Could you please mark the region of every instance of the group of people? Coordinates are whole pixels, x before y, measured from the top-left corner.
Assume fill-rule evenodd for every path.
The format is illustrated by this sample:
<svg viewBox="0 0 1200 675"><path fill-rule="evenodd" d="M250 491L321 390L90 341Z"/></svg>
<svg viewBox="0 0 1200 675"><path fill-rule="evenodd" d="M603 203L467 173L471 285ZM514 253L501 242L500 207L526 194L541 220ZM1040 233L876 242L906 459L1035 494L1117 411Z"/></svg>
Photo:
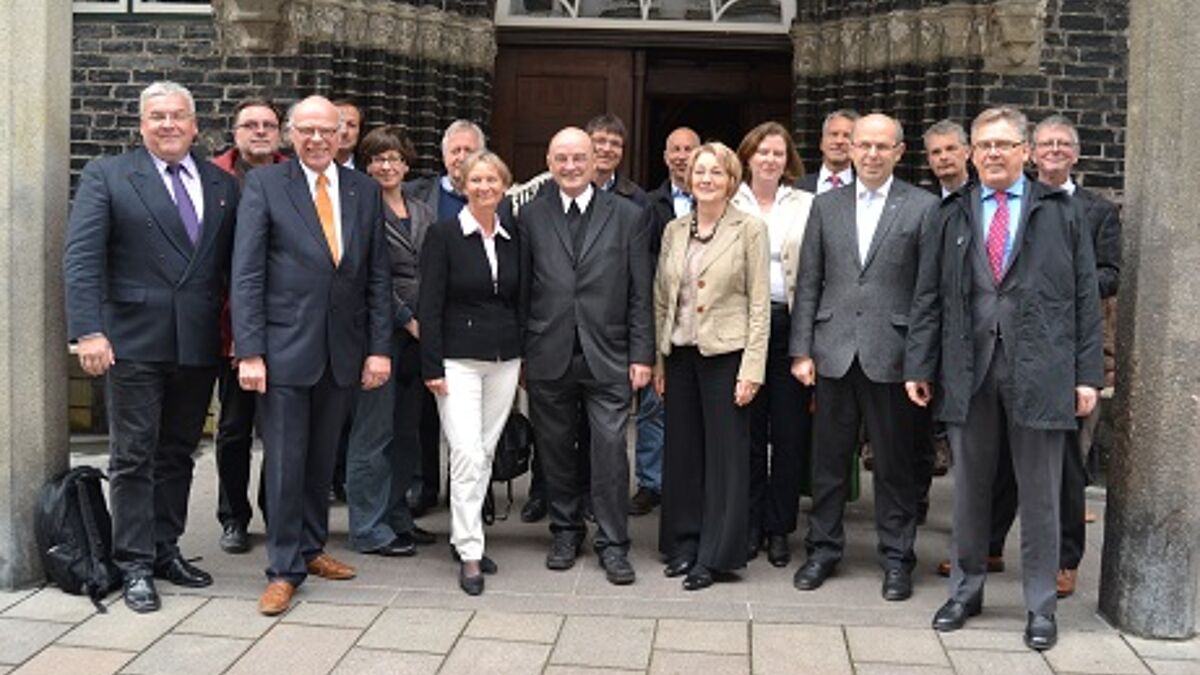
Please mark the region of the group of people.
<svg viewBox="0 0 1200 675"><path fill-rule="evenodd" d="M812 495L803 563L793 577L797 590L816 590L836 569L845 548L843 514L856 453L864 436L871 442L882 596L893 602L911 597L916 532L929 487L934 421L943 426L954 454L954 536L948 562L951 597L932 620L935 630L955 630L981 611L985 574L1003 565L995 546L1020 510L1028 646L1044 650L1056 643L1055 602L1072 590L1082 548L1084 461L1104 374L1100 298L1115 294L1119 269L1119 221L1111 204L1070 180L1080 143L1071 122L1055 115L1030 130L1015 108L986 109L967 130L943 120L923 136L938 195L893 175L906 147L900 122L886 115L835 111L822 124L820 171L806 175L790 131L774 121L759 124L734 149L681 126L664 140L668 180L648 194L619 173L627 130L612 114L558 131L547 144L548 178L524 199L506 196L514 177L474 123L455 120L441 138L445 174L406 182L416 151L402 127L379 126L357 140L363 113L353 104L312 95L281 114L268 100L246 100L234 110L234 147L208 162L194 155L195 105L186 87L159 81L140 95L142 148L90 162L82 173L71 214L64 263L69 331L85 373L105 376L112 445L110 471L115 559L125 574L124 601L137 612L159 608L155 577L189 587L213 581L180 553L192 468L214 382L218 382L221 548L247 551L249 452L255 426L265 445L259 504L266 522L267 579L258 608L267 615L285 612L307 575L350 580L356 570L326 553L330 488L343 445L351 548L366 554L405 557L436 538L415 524L407 495L417 474L437 493L439 436L449 447L450 542L463 592L478 595L499 565L486 555L482 513L494 452L521 385L527 393L537 457L525 521L549 516L548 569L569 570L580 554L592 521L592 546L610 583L634 583L627 518L661 507L658 547L666 575L697 591L728 578L764 549L771 565L788 566L802 490ZM636 494L631 496L626 433L636 407ZM279 153L285 133L295 157Z"/></svg>

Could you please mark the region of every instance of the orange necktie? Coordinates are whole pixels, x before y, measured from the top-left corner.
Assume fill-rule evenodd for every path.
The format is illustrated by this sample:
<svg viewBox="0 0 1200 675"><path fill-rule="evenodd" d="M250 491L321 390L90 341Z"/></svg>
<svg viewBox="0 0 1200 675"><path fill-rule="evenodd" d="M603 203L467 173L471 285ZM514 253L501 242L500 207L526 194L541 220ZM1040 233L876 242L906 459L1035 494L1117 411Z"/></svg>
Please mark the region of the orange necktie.
<svg viewBox="0 0 1200 675"><path fill-rule="evenodd" d="M340 262L340 255L335 228L336 227L332 202L327 189L328 178L323 174L317 175L315 203L318 216L335 265Z"/></svg>

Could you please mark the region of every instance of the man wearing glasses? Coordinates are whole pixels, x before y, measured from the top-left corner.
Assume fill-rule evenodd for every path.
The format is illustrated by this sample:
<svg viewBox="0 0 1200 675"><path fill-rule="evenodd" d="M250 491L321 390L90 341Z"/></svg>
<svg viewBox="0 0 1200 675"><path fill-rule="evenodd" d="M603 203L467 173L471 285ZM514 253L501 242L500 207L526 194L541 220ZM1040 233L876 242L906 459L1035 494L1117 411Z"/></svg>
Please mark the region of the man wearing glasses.
<svg viewBox="0 0 1200 675"><path fill-rule="evenodd" d="M292 595L309 574L339 581L355 577L355 570L324 552L328 531L328 494L340 433L349 411L354 386L374 390L390 377L392 320L390 270L383 228L382 197L377 183L369 177L334 163L342 123L338 109L327 99L314 95L294 105L288 116L288 134L298 158L248 173L235 237L231 291L235 355L239 360L239 383L243 389L257 392L265 450L264 463L267 513L268 586L260 598L259 609L265 615L281 614L290 606Z"/></svg>
<svg viewBox="0 0 1200 675"><path fill-rule="evenodd" d="M914 408L905 395L903 373L905 335L917 269L921 227L938 203L937 197L894 177L893 170L905 150L901 123L885 115L870 114L855 121L850 141L856 178L850 185L827 192L815 198L803 240L790 339L793 375L806 386L816 386L812 475L812 503L806 540L807 560L794 576L794 586L802 591L816 590L834 571L846 548L843 521L848 475L860 428L864 423L874 450L875 515L879 561L884 573L881 595L888 601L902 601L911 597L918 496L914 468Z"/></svg>
<svg viewBox="0 0 1200 675"><path fill-rule="evenodd" d="M223 551L236 554L249 551L248 525L252 515L248 492L255 411L255 394L240 388L237 381L237 367L232 357L232 331L227 296L221 313L222 354L226 359L218 374L218 396L220 404L220 414L215 445L218 476L218 519L223 528L219 543ZM250 169L286 161L287 157L280 152L280 115L271 100L252 98L241 101L234 109L234 146L210 160L217 166L236 178L240 186ZM259 505L261 510L266 498L260 480Z"/></svg>
<svg viewBox="0 0 1200 675"><path fill-rule="evenodd" d="M919 276L910 319L905 364L906 387L911 400L922 407L934 403L935 418L945 422L955 459L950 598L933 617L934 630L956 631L982 610L990 528L991 492L1002 444L1007 444L1018 488L1022 535L1023 594L1027 617L1025 644L1033 650L1047 650L1057 643L1055 574L1058 568L1060 485L1064 450L1077 422L1094 408L1103 379L1100 317L1095 266L1089 230L1080 207L1067 193L1027 179L1022 171L1029 156L1027 119L1017 110L1005 107L984 110L971 124L972 157L980 185L946 198L925 234Z"/></svg>
<svg viewBox="0 0 1200 675"><path fill-rule="evenodd" d="M197 132L194 101L188 89L172 82L154 82L140 93L142 147L115 157L96 159L84 167L71 212L64 257L68 338L76 344L82 369L93 377L105 376L111 440L109 472L113 531L113 558L124 574L124 602L135 612L152 612L161 607L154 576L188 588L211 585L212 577L184 560L177 543L185 528L194 454L200 439L220 361L219 301L226 283L238 196L236 181L207 162L197 160L190 151Z"/></svg>

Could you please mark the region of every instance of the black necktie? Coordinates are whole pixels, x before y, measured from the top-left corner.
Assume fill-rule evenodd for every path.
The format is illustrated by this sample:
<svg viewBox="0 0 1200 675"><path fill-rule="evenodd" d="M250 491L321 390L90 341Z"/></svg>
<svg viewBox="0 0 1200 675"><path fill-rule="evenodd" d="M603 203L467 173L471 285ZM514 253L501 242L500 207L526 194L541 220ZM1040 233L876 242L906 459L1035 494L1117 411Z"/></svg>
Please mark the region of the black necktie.
<svg viewBox="0 0 1200 675"><path fill-rule="evenodd" d="M582 213L576 201L572 200L566 214L566 220L568 229L572 237L574 258L578 259L581 253L584 231Z"/></svg>

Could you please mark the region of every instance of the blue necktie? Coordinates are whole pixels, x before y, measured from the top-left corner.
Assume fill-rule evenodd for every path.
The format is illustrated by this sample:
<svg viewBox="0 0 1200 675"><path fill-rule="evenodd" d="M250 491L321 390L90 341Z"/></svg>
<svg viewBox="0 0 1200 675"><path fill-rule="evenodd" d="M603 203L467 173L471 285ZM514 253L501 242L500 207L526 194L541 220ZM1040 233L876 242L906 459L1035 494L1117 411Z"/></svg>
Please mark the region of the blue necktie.
<svg viewBox="0 0 1200 675"><path fill-rule="evenodd" d="M168 173L171 177L175 200L179 214L192 245L196 244L200 236L201 226L194 204L181 178L181 174L187 171L181 163L167 166Z"/></svg>

